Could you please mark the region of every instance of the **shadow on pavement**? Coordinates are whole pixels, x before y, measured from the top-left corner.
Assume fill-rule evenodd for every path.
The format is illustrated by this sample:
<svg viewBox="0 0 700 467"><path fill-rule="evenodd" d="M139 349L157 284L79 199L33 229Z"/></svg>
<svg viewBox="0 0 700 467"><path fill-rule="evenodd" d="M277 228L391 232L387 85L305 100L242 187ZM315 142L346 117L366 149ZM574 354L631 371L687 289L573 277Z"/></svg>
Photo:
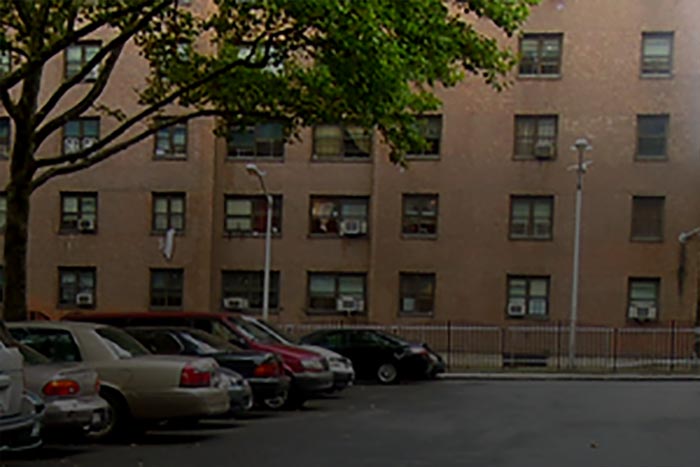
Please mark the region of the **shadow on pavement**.
<svg viewBox="0 0 700 467"><path fill-rule="evenodd" d="M88 446L68 446L46 445L38 449L20 452L3 452L0 458L0 466L10 465L5 463L11 462L15 465L33 465L34 462L48 460L57 460L64 459L87 452L91 450Z"/></svg>

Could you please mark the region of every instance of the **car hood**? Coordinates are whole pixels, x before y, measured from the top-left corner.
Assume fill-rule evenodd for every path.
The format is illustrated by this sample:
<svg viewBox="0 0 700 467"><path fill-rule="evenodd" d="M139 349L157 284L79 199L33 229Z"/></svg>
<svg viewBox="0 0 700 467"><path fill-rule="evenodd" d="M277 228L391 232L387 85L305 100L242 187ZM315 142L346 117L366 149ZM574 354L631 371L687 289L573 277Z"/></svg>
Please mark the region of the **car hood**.
<svg viewBox="0 0 700 467"><path fill-rule="evenodd" d="M253 345L256 350L262 350L275 353L285 358L289 358L301 360L304 359L318 358L319 354L304 347L294 345L276 344L263 343L259 342L254 342Z"/></svg>

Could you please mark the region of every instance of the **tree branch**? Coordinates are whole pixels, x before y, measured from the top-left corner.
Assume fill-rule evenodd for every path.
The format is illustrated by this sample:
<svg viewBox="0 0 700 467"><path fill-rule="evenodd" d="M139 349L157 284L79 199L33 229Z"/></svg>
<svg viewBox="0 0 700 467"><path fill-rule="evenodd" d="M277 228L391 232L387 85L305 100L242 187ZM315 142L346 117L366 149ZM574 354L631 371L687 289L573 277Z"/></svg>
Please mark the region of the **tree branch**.
<svg viewBox="0 0 700 467"><path fill-rule="evenodd" d="M56 166L43 172L30 183L30 190L33 192L51 179L61 175L65 175L83 170L93 166L126 149L144 140L164 128L196 118L206 116L222 115L217 110L200 110L188 114L166 119L162 122L122 142L98 152L93 152L90 156L83 158L77 162L72 163L63 156L59 156L48 159L43 159L37 162L44 162L48 160L59 161L51 164ZM61 164L69 163L68 165L61 165Z"/></svg>

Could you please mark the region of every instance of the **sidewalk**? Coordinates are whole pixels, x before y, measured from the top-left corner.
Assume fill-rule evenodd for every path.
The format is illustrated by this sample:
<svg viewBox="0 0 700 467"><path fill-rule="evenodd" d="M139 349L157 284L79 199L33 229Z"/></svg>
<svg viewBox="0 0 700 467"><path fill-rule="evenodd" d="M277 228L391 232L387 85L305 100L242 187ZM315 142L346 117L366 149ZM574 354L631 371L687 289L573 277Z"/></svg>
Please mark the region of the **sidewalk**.
<svg viewBox="0 0 700 467"><path fill-rule="evenodd" d="M452 372L439 375L439 379L448 380L484 380L517 381L696 381L700 382L700 374L667 374L663 373L655 374L611 373L543 373L497 372Z"/></svg>

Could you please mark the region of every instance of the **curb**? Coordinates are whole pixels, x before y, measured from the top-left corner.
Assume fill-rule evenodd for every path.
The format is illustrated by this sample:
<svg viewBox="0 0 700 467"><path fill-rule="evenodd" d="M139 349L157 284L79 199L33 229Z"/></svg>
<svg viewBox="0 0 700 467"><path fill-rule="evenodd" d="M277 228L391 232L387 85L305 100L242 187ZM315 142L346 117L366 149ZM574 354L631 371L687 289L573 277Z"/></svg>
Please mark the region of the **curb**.
<svg viewBox="0 0 700 467"><path fill-rule="evenodd" d="M657 374L587 374L565 373L443 373L438 378L442 380L463 380L504 381L656 381L660 382L669 381L700 381L700 374L679 375Z"/></svg>

